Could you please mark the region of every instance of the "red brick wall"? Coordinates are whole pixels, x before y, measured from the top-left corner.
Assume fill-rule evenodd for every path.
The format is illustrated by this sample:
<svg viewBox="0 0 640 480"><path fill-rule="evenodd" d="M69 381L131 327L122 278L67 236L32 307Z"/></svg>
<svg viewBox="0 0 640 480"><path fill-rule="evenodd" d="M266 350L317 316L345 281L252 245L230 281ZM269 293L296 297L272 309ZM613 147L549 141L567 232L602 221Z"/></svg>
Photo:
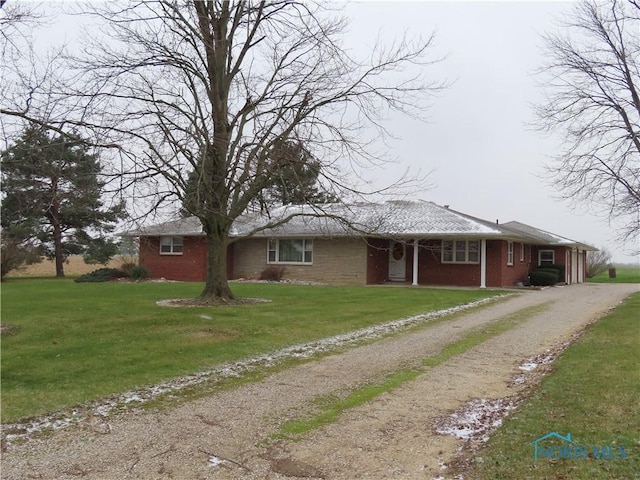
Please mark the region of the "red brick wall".
<svg viewBox="0 0 640 480"><path fill-rule="evenodd" d="M193 281L204 281L206 274L206 245L203 237L184 237L184 251L182 255L159 255L159 237L146 237L140 243L140 265L146 268L150 273L151 278L165 278L170 280ZM514 242L514 259L513 266L507 266L507 242L502 240L487 240L487 269L486 286L491 287L511 287L517 282L526 280L529 272L537 267L539 248L553 249L555 253L555 263L565 264L566 247L541 247L525 245L525 260L520 262L520 242ZM420 241L418 273L418 284L423 285L464 286L480 286L480 264L441 264L441 240ZM366 249L366 284L378 284L388 280L389 243L388 239L368 239ZM332 267L331 279L319 263L322 258L320 254L322 242L317 241L318 250L314 254L317 269L327 278L313 278L314 280L327 281L333 280L342 283L358 283L358 279L344 278ZM250 239L228 247L227 258L227 277L233 279L234 265L234 253L240 255L244 254L244 244L255 239ZM413 273L413 245L409 241L406 251L407 280L411 281ZM266 240L260 239L260 255L261 265L266 265L265 254ZM304 275L290 267L291 278Z"/></svg>
<svg viewBox="0 0 640 480"><path fill-rule="evenodd" d="M441 244L440 240L422 241L419 244L418 283L422 285L463 286L480 286L480 271L479 264L440 264L441 252L440 254ZM377 284L388 281L389 263L389 239L368 239L368 253L367 284ZM408 240L406 248L406 276L408 282L412 281L413 275L413 242Z"/></svg>
<svg viewBox="0 0 640 480"><path fill-rule="evenodd" d="M418 282L421 285L464 286L480 286L480 264L446 264L441 263L441 240L419 241ZM407 257L412 263L413 253L413 246L408 251ZM408 270L412 271L412 265Z"/></svg>
<svg viewBox="0 0 640 480"><path fill-rule="evenodd" d="M389 241L387 240L370 238L367 241L367 284L379 284L385 282L388 278L389 264L388 260L389 256Z"/></svg>
<svg viewBox="0 0 640 480"><path fill-rule="evenodd" d="M525 249L525 257L524 261L520 262L520 252L523 245L519 242L513 242L513 265L507 265L508 242L500 240L487 241L487 256L488 270L491 269L492 273L492 280L490 284L489 279L489 273L487 276L487 286L504 287L512 287L518 282L522 282L527 281L531 266L531 254L529 245L524 245Z"/></svg>
<svg viewBox="0 0 640 480"><path fill-rule="evenodd" d="M567 247L536 246L532 246L532 268L534 269L538 267L538 259L540 250L553 250L555 253L555 264L565 265L566 261L566 253Z"/></svg>
<svg viewBox="0 0 640 480"><path fill-rule="evenodd" d="M148 270L151 278L164 278L168 280L191 281L204 281L206 277L206 266L207 252L204 237L183 237L183 255L161 255L159 247L160 237L142 237L140 244L140 265ZM229 279L233 268L233 244L227 249L227 275Z"/></svg>
<svg viewBox="0 0 640 480"><path fill-rule="evenodd" d="M567 256L566 252L572 249L566 247L535 246L532 249L532 253L531 270L538 268L538 259L540 250L553 250L555 253L555 258L554 263L558 265L565 265L565 278L560 279L559 282L564 282L567 278L568 273L569 284L571 281L571 272L573 267L571 263L571 252L569 255L569 260L567 263Z"/></svg>
<svg viewBox="0 0 640 480"><path fill-rule="evenodd" d="M486 259L487 263L486 270L486 286L491 287L502 287L502 258L506 263L506 242L503 246L504 242L499 240L486 240Z"/></svg>
<svg viewBox="0 0 640 480"><path fill-rule="evenodd" d="M462 286L480 286L481 276L480 264L453 264L441 263L441 240L422 240L419 244L418 281L419 285ZM507 266L507 242L500 240L487 240L487 274L486 283L488 287L512 287L516 282L526 280L528 276L531 256L528 246L525 246L526 255L524 261L520 263L520 243L514 243L514 266ZM367 284L381 283L388 279L388 240L370 240ZM413 243L408 241L406 253L406 262L407 280L411 281L413 274Z"/></svg>

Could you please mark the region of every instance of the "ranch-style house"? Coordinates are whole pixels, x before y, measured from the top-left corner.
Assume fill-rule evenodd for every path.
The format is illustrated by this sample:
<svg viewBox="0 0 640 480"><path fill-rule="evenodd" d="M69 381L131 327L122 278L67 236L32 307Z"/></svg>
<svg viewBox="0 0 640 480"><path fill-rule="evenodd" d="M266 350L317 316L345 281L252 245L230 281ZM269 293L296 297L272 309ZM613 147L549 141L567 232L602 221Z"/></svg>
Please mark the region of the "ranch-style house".
<svg viewBox="0 0 640 480"><path fill-rule="evenodd" d="M596 248L516 221L505 223L485 221L427 201L390 201L385 203L329 204L312 206L290 205L274 208L267 214L248 214L238 218L234 224L227 250L227 274L229 279L258 279L265 268L275 265L284 267L284 279L340 284L366 285L393 282L421 285L493 287L509 287L526 282L531 271L544 265L564 265L566 284L583 283L586 276L586 252ZM202 228L197 218L188 217L140 229L126 234L140 238L140 264L150 272L151 277L187 281L203 281L206 273L206 247ZM287 222L270 228L288 217Z"/></svg>

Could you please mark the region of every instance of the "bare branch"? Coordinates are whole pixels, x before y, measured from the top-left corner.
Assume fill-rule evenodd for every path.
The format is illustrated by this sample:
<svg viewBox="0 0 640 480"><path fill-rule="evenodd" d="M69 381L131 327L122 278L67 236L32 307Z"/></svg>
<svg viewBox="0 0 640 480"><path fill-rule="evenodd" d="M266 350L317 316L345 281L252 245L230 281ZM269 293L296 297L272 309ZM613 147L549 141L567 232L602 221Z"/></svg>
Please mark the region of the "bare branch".
<svg viewBox="0 0 640 480"><path fill-rule="evenodd" d="M545 77L547 97L545 102L536 109L539 129L546 132L560 132L564 134L564 147L547 170L563 197L574 202L604 207L609 218L621 219L626 223L620 232L621 238L632 239L640 233L638 221L640 205L640 81L640 20L636 5L618 0L599 2L584 0L575 7L574 17L563 24L563 33L552 34L545 37L549 62L541 72Z"/></svg>
<svg viewBox="0 0 640 480"><path fill-rule="evenodd" d="M84 4L82 13L103 23L105 37L94 31L85 40L82 54L65 57L64 73L54 82L30 86L29 94L16 97L1 113L38 121L57 128L71 125L81 129L84 137L92 136L96 145L113 146L120 162L121 185L137 189L147 201L171 199L184 199L195 178L198 201L188 203L202 223L210 250L206 294L230 296L224 275L224 254L232 221L253 206L275 179L270 159L288 140L300 141L321 164L320 175L328 191L351 196L365 194L347 173L369 167L380 161L370 147L374 138L387 133L382 123L391 111L423 119L428 99L446 85L425 79L425 69L436 60L428 58L433 39L400 39L393 44L376 48L368 60L353 58L340 42L347 25L330 4L291 0L265 0L253 2L201 0L160 0L131 4ZM406 186L413 179L404 177L400 182Z"/></svg>

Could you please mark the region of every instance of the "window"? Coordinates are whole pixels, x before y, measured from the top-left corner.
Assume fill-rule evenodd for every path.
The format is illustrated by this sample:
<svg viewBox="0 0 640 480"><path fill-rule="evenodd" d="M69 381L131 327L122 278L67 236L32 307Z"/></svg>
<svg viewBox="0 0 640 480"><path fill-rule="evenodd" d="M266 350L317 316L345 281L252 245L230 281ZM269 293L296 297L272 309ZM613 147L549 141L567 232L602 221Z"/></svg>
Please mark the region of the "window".
<svg viewBox="0 0 640 480"><path fill-rule="evenodd" d="M508 241L507 256L507 265L513 265L514 257L514 244L512 241Z"/></svg>
<svg viewBox="0 0 640 480"><path fill-rule="evenodd" d="M171 254L178 255L182 255L183 251L183 237L161 237L160 242L160 254L171 255Z"/></svg>
<svg viewBox="0 0 640 480"><path fill-rule="evenodd" d="M442 240L442 263L479 263L479 241L475 240Z"/></svg>
<svg viewBox="0 0 640 480"><path fill-rule="evenodd" d="M538 264L541 265L547 265L554 264L555 262L555 251L553 250L539 250L538 257Z"/></svg>
<svg viewBox="0 0 640 480"><path fill-rule="evenodd" d="M313 261L313 240L309 239L268 239L268 263L300 263L311 264Z"/></svg>
<svg viewBox="0 0 640 480"><path fill-rule="evenodd" d="M520 245L520 262L524 262L525 260L525 245L526 244L522 243Z"/></svg>

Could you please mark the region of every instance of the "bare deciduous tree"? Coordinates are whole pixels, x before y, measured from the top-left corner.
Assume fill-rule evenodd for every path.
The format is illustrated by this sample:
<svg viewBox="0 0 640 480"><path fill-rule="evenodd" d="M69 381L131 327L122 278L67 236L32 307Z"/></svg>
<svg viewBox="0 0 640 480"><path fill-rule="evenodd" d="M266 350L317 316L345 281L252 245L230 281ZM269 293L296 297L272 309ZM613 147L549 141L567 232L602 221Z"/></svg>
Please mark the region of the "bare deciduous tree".
<svg viewBox="0 0 640 480"><path fill-rule="evenodd" d="M208 250L207 277L202 299L234 298L226 280L226 254L232 222L249 208L275 180L269 159L292 139L300 141L322 162L322 184L334 191L361 193L339 173L347 168L358 169L376 160L367 151L372 137L384 133L383 120L387 112L396 111L422 118L427 97L444 85L424 82L424 67L435 61L426 57L433 38L413 42L403 38L391 45L379 45L367 61L358 61L340 44L347 23L321 4L294 0L232 1L159 0L123 6L116 1L104 6L88 6L91 15L103 23L108 37L94 37L73 60L74 71L67 70L63 77L74 80L50 104L66 107L58 114L56 108L46 112L47 124L74 126L85 135L93 131L95 144L117 146L122 164L122 186L139 188L157 205L166 200L183 201L187 193L192 196L186 204L202 223ZM33 101L29 108L4 109L6 113L32 119L43 118Z"/></svg>
<svg viewBox="0 0 640 480"><path fill-rule="evenodd" d="M611 266L612 254L604 247L599 250L595 251L587 251L587 259L586 257L587 269L586 275L589 279L607 270Z"/></svg>
<svg viewBox="0 0 640 480"><path fill-rule="evenodd" d="M16 37L24 39L29 33L24 31L38 24L42 17L36 12L36 8L32 5L15 2L7 3L7 0L0 0L0 38L2 38L2 47L0 52L4 58L9 54L14 55L20 46L16 43Z"/></svg>
<svg viewBox="0 0 640 480"><path fill-rule="evenodd" d="M562 132L564 136L564 147L548 169L563 197L579 203L606 207L609 218L620 219L624 224L620 237L626 240L636 237L640 231L640 76L640 10L636 4L619 0L600 1L584 0L575 6L575 16L563 26L563 32L546 36L548 62L544 70L547 96L546 101L537 110L539 124L546 132Z"/></svg>
<svg viewBox="0 0 640 480"><path fill-rule="evenodd" d="M4 281L6 275L11 272L20 270L26 266L42 262L41 250L33 243L27 240L17 238L4 231L0 238L0 281Z"/></svg>

